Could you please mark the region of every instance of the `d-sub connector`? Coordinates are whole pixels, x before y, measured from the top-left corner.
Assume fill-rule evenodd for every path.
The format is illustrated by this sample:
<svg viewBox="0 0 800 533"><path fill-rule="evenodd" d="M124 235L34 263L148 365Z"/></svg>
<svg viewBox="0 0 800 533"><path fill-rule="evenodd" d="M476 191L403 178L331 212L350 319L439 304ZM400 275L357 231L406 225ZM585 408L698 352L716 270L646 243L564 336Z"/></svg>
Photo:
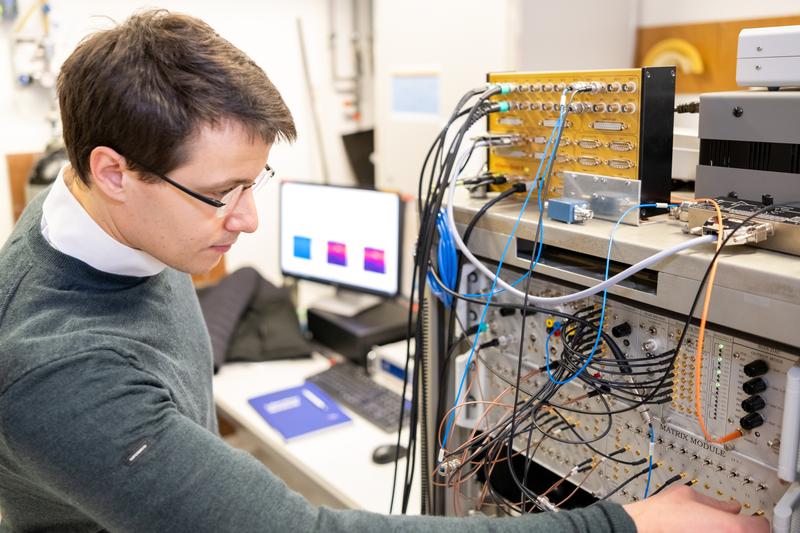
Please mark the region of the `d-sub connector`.
<svg viewBox="0 0 800 533"><path fill-rule="evenodd" d="M594 149L598 148L603 144L599 140L595 139L581 139L577 141L579 147L587 149Z"/></svg>
<svg viewBox="0 0 800 533"><path fill-rule="evenodd" d="M629 169L634 167L635 165L633 161L624 159L614 159L606 161L609 167L616 169Z"/></svg>
<svg viewBox="0 0 800 533"><path fill-rule="evenodd" d="M616 140L618 141L610 141L607 145L610 150L619 152L623 152L632 151L635 147L634 143L627 141L622 141Z"/></svg>
<svg viewBox="0 0 800 533"><path fill-rule="evenodd" d="M578 163L583 166L597 166L601 164L601 160L599 158L591 156L582 156L577 158Z"/></svg>
<svg viewBox="0 0 800 533"><path fill-rule="evenodd" d="M723 217L723 230L721 236L717 224L717 217L714 216L707 219L702 228L693 228L689 233L696 233L704 235L715 235L724 240L733 234L728 241L728 245L756 244L766 240L774 235L774 224L766 222L750 222L742 224L743 219L728 217Z"/></svg>
<svg viewBox="0 0 800 533"><path fill-rule="evenodd" d="M627 128L626 124L622 122L612 121L595 121L589 124L591 128L598 130L607 131L621 131Z"/></svg>
<svg viewBox="0 0 800 533"><path fill-rule="evenodd" d="M496 147L492 148L492 152L498 157L519 158L529 158L531 154L525 151L517 149L506 147Z"/></svg>
<svg viewBox="0 0 800 533"><path fill-rule="evenodd" d="M539 120L539 125L543 127L547 127L551 128L555 127L558 122L558 119L545 119L540 121ZM570 128L573 124L569 121L565 121L563 127L566 128Z"/></svg>

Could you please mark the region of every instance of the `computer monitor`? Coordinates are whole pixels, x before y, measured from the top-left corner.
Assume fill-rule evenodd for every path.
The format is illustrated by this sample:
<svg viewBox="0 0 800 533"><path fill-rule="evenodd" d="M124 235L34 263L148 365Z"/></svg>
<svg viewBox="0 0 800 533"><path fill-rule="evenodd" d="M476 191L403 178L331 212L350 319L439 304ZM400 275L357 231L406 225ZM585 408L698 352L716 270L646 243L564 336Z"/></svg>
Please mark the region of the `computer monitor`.
<svg viewBox="0 0 800 533"><path fill-rule="evenodd" d="M351 315L380 302L382 298L391 298L399 294L402 214L399 194L349 187L283 181L280 191L280 262L283 275L329 284L365 295L375 295L380 298L363 298L339 290L334 303L337 309L327 309L339 314Z"/></svg>

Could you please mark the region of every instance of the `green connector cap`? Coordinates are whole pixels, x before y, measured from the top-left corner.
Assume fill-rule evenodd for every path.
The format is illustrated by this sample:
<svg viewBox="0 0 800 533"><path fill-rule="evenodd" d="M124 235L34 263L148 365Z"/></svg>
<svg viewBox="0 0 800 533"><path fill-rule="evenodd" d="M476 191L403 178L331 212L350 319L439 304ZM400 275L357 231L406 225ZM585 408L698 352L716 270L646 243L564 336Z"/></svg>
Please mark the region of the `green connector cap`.
<svg viewBox="0 0 800 533"><path fill-rule="evenodd" d="M509 111L510 107L509 103L504 101L503 102L499 102L499 111L501 112L505 112Z"/></svg>
<svg viewBox="0 0 800 533"><path fill-rule="evenodd" d="M480 324L479 329L478 331L481 333L485 332L488 328L487 324L484 322Z"/></svg>
<svg viewBox="0 0 800 533"><path fill-rule="evenodd" d="M501 94L507 94L511 92L512 88L513 88L511 84L503 83L504 84L500 84Z"/></svg>

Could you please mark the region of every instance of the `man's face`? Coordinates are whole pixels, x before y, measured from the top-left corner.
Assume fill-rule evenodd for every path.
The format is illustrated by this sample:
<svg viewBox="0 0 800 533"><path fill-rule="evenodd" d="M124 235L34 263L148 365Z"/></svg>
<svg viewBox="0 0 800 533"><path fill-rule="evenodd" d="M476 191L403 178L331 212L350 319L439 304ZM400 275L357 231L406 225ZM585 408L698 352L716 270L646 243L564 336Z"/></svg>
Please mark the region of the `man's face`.
<svg viewBox="0 0 800 533"><path fill-rule="evenodd" d="M224 217L216 216L216 208L188 195L163 181L148 184L134 178L130 195L126 201L125 215L120 228L128 244L146 252L175 269L192 274L205 273L215 266L236 240L241 232L251 233L257 229L258 221L252 190L246 188ZM264 168L271 147L259 138L251 138L238 124L227 122L215 128L206 127L188 144L189 161L168 174L169 178L202 195L217 199L240 182L251 183Z"/></svg>

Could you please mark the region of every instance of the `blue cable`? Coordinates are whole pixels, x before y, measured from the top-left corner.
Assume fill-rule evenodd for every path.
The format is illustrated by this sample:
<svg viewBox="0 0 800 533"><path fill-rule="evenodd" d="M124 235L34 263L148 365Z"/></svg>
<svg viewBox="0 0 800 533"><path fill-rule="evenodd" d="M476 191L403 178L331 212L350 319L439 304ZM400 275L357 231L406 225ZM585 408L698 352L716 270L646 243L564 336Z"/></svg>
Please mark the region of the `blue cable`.
<svg viewBox="0 0 800 533"><path fill-rule="evenodd" d="M653 450L655 442L654 435L654 429L651 423L648 430L650 438L649 457L648 475L643 499L646 499L648 496L651 482L651 478L653 467Z"/></svg>
<svg viewBox="0 0 800 533"><path fill-rule="evenodd" d="M528 277L535 269L538 264L543 249L544 237L544 227L541 223L537 224L538 234L538 244L536 257L526 273L512 283L509 285L514 287ZM538 174L541 170L541 162L534 182L537 188L537 203L540 215L540 223L543 211L542 196L542 190L545 180ZM553 138L557 133L557 139L556 146L560 142L560 138L564 119L566 115L565 110L562 110L557 123L545 147L545 154ZM505 292L506 288L501 288L492 294L488 293L461 294L461 296L472 298L479 298L493 296ZM548 176L557 150L553 150L548 157L547 162L543 176Z"/></svg>
<svg viewBox="0 0 800 533"><path fill-rule="evenodd" d="M455 246L447 227L447 217L446 212L441 211L437 214L436 225L439 236L439 241L437 249L437 259L439 271L439 276L444 286L453 291L456 284L457 264L457 254ZM443 302L447 307L451 307L452 303L452 296L443 289L434 276L429 272L427 275L431 290L437 298Z"/></svg>
<svg viewBox="0 0 800 533"><path fill-rule="evenodd" d="M591 352L584 363L577 372L565 380L559 381L554 378L549 363L549 357L546 366L547 371L550 381L558 385L562 385L570 382L579 376L588 366L591 362L599 345L603 329L607 297L607 289L603 289L600 320L598 325L597 334ZM631 211L647 207L656 207L656 204L642 204L630 207L620 216L612 230L609 240L604 277L604 281L608 280L610 267L611 253L614 236L620 224Z"/></svg>
<svg viewBox="0 0 800 533"><path fill-rule="evenodd" d="M506 255L534 189L531 187L527 194L500 258L492 283L486 303L483 309L479 323L478 330L475 335L459 384L454 401L454 407L458 405L461 394L479 339L480 335L485 328L485 320ZM548 152L554 138L558 135L559 139L567 109L563 109L546 145L544 154ZM442 451L446 448L450 432L455 416L455 408L449 415L442 441ZM541 177L541 169L546 160L542 159L537 169L534 182L538 184L537 192L541 194L541 185L538 181ZM555 149L551 155L551 160L555 153Z"/></svg>

